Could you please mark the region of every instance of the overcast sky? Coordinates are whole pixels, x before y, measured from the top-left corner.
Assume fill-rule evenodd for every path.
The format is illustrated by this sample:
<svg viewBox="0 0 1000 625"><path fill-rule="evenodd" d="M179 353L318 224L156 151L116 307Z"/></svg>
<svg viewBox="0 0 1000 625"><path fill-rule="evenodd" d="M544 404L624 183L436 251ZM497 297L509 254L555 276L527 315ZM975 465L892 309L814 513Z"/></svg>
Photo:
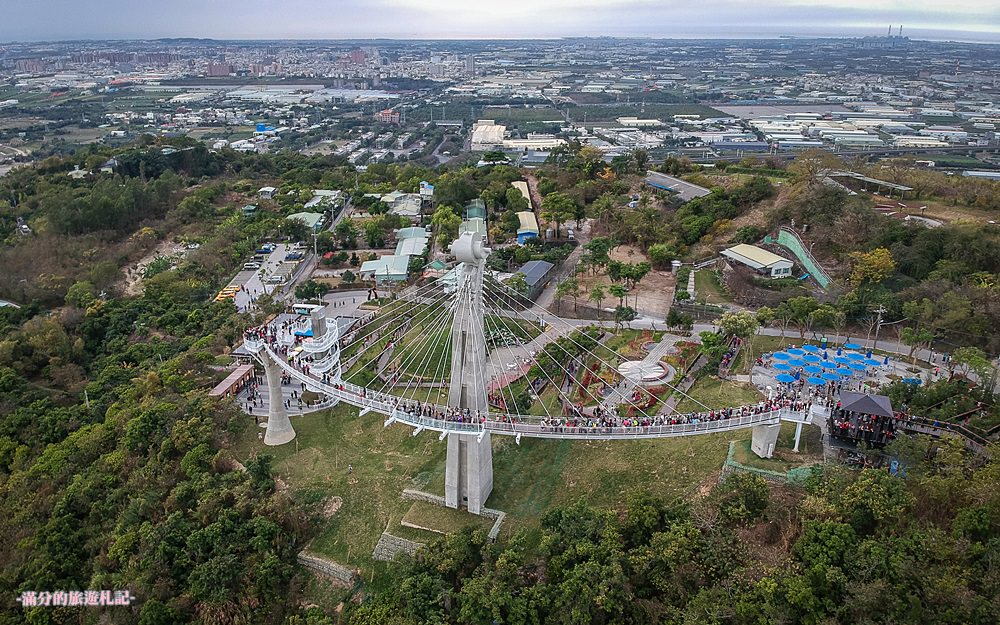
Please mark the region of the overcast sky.
<svg viewBox="0 0 1000 625"><path fill-rule="evenodd" d="M401 0L399 0L2 0L3 18L0 22L0 41L114 38L186 37L267 39L292 38L521 38L579 36L732 37L764 37L782 35L883 35L889 25L904 25L904 35L924 38L1000 42L1000 0Z"/></svg>

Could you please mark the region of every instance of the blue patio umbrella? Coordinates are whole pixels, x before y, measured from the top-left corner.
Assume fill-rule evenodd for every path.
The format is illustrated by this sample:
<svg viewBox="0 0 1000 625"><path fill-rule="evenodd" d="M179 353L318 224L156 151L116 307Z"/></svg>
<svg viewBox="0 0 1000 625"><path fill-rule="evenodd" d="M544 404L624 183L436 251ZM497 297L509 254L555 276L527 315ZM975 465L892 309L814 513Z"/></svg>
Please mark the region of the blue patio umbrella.
<svg viewBox="0 0 1000 625"><path fill-rule="evenodd" d="M870 349L869 348L866 352L866 358L871 359L872 357L872 350Z"/></svg>
<svg viewBox="0 0 1000 625"><path fill-rule="evenodd" d="M793 376L795 380L799 380L801 377L801 371L796 371Z"/></svg>
<svg viewBox="0 0 1000 625"><path fill-rule="evenodd" d="M796 380L791 375L785 374L779 374L775 379L780 382L785 383L791 383Z"/></svg>
<svg viewBox="0 0 1000 625"><path fill-rule="evenodd" d="M796 348L790 348L792 349L787 349L786 352L792 355L799 356L803 355L805 353L802 349Z"/></svg>
<svg viewBox="0 0 1000 625"><path fill-rule="evenodd" d="M851 360L857 361L864 360L865 356L860 353L856 352L851 352L844 355Z"/></svg>
<svg viewBox="0 0 1000 625"><path fill-rule="evenodd" d="M826 372L821 375L822 378L829 381L836 381L840 380L840 376L834 373L830 372Z"/></svg>
<svg viewBox="0 0 1000 625"><path fill-rule="evenodd" d="M888 365L889 363L889 357L887 356L885 356L883 361L883 365Z"/></svg>
<svg viewBox="0 0 1000 625"><path fill-rule="evenodd" d="M905 384L913 385L918 386L921 384L921 380L918 378L904 378L900 381Z"/></svg>
<svg viewBox="0 0 1000 625"><path fill-rule="evenodd" d="M804 361L812 363L817 363L821 361L821 359L818 355L814 354L807 354L802 357Z"/></svg>
<svg viewBox="0 0 1000 625"><path fill-rule="evenodd" d="M842 376L847 377L852 375L856 372L847 367L842 367L844 368L839 368L833 371Z"/></svg>
<svg viewBox="0 0 1000 625"><path fill-rule="evenodd" d="M779 371L791 371L792 367L784 363L777 363L773 365L773 368Z"/></svg>
<svg viewBox="0 0 1000 625"><path fill-rule="evenodd" d="M787 360L791 358L792 357L788 354L783 352L774 352L776 353L772 354L772 358L776 360Z"/></svg>
<svg viewBox="0 0 1000 625"><path fill-rule="evenodd" d="M861 362L871 367L876 367L882 365L881 361L875 359L869 358L867 358Z"/></svg>
<svg viewBox="0 0 1000 625"><path fill-rule="evenodd" d="M829 354L825 349L823 352L823 357L822 355L823 360L827 360L829 358Z"/></svg>
<svg viewBox="0 0 1000 625"><path fill-rule="evenodd" d="M809 344L810 345L803 345L801 349L807 352L814 353L819 353L821 350L818 346Z"/></svg>
<svg viewBox="0 0 1000 625"><path fill-rule="evenodd" d="M825 369L836 369L838 365L835 362L827 360L820 363L820 366Z"/></svg>
<svg viewBox="0 0 1000 625"><path fill-rule="evenodd" d="M839 356L842 354L842 349L843 348L839 347L837 349L836 355Z"/></svg>
<svg viewBox="0 0 1000 625"><path fill-rule="evenodd" d="M849 349L862 349L862 346L854 343L848 342L843 345L844 348Z"/></svg>
<svg viewBox="0 0 1000 625"><path fill-rule="evenodd" d="M817 385L821 385L826 384L826 379L825 381L822 377L812 376L806 379L810 384Z"/></svg>
<svg viewBox="0 0 1000 625"><path fill-rule="evenodd" d="M804 372L812 374L818 374L822 373L823 369L822 367L815 365L810 365L805 367L804 368Z"/></svg>
<svg viewBox="0 0 1000 625"><path fill-rule="evenodd" d="M833 360L838 363L846 365L853 361L848 358L843 356L839 356L833 359Z"/></svg>
<svg viewBox="0 0 1000 625"><path fill-rule="evenodd" d="M860 363L853 363L847 366L849 367L849 368L856 371L864 371L866 370L866 366L864 364Z"/></svg>
<svg viewBox="0 0 1000 625"><path fill-rule="evenodd" d="M803 360L797 359L791 359L785 362L787 364L792 367L801 367L805 365L806 364Z"/></svg>

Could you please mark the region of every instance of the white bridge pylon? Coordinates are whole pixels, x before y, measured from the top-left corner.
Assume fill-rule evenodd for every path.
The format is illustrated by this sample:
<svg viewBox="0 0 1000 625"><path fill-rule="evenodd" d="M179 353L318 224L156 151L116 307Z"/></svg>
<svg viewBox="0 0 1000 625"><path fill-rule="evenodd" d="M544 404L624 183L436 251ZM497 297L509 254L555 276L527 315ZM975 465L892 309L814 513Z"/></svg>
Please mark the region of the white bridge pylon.
<svg viewBox="0 0 1000 625"><path fill-rule="evenodd" d="M394 423L439 433L447 442L445 501L451 507L467 506L470 512L479 513L491 493L493 481L490 435L582 440L630 440L678 437L754 428L753 448L759 455L771 456L781 420L808 421L809 416L788 406L770 403L726 412L724 419L693 398L703 409L696 417L647 413L652 393L640 386L629 388L610 411L602 394L589 389L577 379L590 361L608 366L609 349L597 344L582 344L576 328L484 275L485 260L490 252L479 234L465 233L451 245L459 264L448 278L408 290L401 298L383 306L371 322L340 337L335 323L327 324L322 312L312 314L312 338L302 341L297 357L291 355L292 335L269 327L247 333L244 346L268 369L279 369L311 391L328 397L322 408L341 402L357 407L362 415L372 412L382 416L386 427ZM283 409L270 408L265 444L283 444L295 437ZM525 327L544 323L554 329L552 338L504 345L500 339L523 333ZM524 396L515 396L515 383L526 389L527 397L543 414L523 414ZM269 397L282 401L281 386L277 375L268 375ZM576 388L589 407L574 404L568 395ZM374 377L363 385L351 383L365 371ZM556 391L556 399L542 400L541 389ZM370 349L376 352L363 367L356 366ZM447 389L447 403L432 401ZM686 396L667 382L658 382ZM527 380L527 371L533 371L534 380Z"/></svg>

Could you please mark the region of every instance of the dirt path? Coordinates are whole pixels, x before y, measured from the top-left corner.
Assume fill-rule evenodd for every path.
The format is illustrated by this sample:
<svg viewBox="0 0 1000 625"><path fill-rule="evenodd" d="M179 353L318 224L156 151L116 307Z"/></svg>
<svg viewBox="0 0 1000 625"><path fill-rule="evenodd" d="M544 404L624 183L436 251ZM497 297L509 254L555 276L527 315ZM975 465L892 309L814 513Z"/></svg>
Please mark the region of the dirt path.
<svg viewBox="0 0 1000 625"><path fill-rule="evenodd" d="M175 256L180 257L186 254L187 251L183 245L172 241L162 241L156 247L140 260L132 267L126 267L125 272L125 285L124 292L126 296L133 296L140 295L143 291L142 281L145 270L153 261L162 256L171 257Z"/></svg>

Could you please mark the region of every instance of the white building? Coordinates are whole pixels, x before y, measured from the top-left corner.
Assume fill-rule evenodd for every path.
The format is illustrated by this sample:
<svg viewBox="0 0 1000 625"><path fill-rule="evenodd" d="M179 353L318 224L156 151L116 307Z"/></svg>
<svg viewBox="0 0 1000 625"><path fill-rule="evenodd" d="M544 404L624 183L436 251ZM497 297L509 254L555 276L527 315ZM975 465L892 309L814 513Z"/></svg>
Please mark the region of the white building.
<svg viewBox="0 0 1000 625"><path fill-rule="evenodd" d="M721 255L732 261L744 265L763 275L768 275L772 278L790 277L794 263L791 261L766 250L753 245L740 244L722 251Z"/></svg>

